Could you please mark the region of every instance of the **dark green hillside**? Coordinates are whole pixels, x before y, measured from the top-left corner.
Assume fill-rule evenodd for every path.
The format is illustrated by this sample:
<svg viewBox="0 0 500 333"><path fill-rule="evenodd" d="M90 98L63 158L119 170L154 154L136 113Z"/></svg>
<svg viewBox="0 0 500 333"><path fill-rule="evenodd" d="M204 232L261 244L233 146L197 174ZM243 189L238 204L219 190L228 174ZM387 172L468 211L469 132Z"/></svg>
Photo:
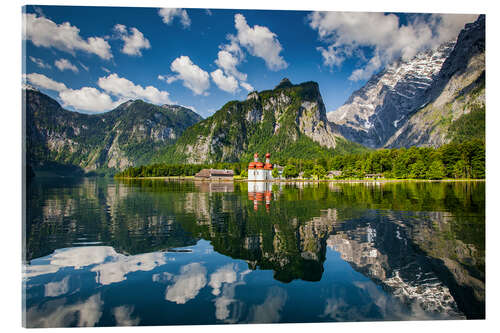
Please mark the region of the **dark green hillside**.
<svg viewBox="0 0 500 333"><path fill-rule="evenodd" d="M130 166L149 163L157 151L164 147L172 144L182 133L185 129L202 119L199 115L184 107L173 105L158 106L138 100L124 103L115 109L105 113L94 115L83 114L63 109L55 100L35 90L23 90L23 95L26 105L26 143L27 161L33 166L35 170L46 169L50 170L55 164L59 167L69 166L69 169L76 167L86 171L122 170Z"/></svg>

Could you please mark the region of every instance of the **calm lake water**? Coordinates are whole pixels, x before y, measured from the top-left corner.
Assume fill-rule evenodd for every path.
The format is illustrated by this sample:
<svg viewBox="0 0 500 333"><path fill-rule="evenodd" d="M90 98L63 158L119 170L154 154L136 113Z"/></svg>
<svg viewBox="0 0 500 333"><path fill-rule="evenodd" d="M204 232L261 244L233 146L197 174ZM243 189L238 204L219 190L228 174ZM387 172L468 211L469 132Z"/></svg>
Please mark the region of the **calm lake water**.
<svg viewBox="0 0 500 333"><path fill-rule="evenodd" d="M464 319L485 318L485 182L401 183L356 183L286 184L206 183L158 180L126 181L87 178L78 179L39 179L33 180L28 189L23 283L26 327L145 325L293 322Z"/></svg>

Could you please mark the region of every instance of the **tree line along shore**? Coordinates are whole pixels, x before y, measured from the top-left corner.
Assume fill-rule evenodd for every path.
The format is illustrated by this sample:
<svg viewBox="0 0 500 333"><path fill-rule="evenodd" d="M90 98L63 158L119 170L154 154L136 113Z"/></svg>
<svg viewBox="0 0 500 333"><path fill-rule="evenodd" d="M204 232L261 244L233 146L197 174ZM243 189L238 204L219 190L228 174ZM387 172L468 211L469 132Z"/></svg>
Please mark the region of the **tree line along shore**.
<svg viewBox="0 0 500 333"><path fill-rule="evenodd" d="M273 171L273 177L288 180L294 179L309 180L350 180L372 178L377 178L401 180L406 179L434 180L449 179L485 179L485 141L480 138L459 143L449 143L438 148L430 147L420 147L385 149L374 150L366 153L336 154L329 157L322 157L315 159L289 158L280 158L273 160L275 167ZM243 160L238 162L227 162L196 164L175 164L159 163L128 168L115 174L115 178L187 177L191 177L203 169L232 169L236 179L247 179L248 161Z"/></svg>

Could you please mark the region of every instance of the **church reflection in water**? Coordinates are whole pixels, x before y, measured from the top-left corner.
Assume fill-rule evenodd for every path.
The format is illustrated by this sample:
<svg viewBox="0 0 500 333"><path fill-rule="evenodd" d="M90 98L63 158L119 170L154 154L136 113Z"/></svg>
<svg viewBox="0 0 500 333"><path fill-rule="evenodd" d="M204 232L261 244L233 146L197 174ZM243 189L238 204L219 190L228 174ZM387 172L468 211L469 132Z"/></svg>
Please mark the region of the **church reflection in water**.
<svg viewBox="0 0 500 333"><path fill-rule="evenodd" d="M273 199L272 187L273 183L271 182L257 181L259 182L248 181L248 199L253 202L253 209L257 212L259 208L259 204L265 203L265 207L266 211L269 211L272 199Z"/></svg>

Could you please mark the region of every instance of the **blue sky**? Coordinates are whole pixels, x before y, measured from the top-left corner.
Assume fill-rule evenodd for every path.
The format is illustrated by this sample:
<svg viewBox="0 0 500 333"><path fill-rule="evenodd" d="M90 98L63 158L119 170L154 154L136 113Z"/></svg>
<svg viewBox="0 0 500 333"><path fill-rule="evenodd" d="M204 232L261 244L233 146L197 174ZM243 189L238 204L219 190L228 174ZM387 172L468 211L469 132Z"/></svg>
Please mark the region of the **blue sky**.
<svg viewBox="0 0 500 333"><path fill-rule="evenodd" d="M271 89L285 76L295 83L312 80L318 82L327 110L331 111L342 105L353 91L361 87L371 75L396 58L410 58L420 51L456 37L463 25L474 20L477 15L444 15L283 11L179 9L47 6L27 6L23 15L25 48L25 80L57 100L67 109L87 113L106 112L126 100L139 98L155 104L173 103L190 107L204 117L209 116L230 100L243 100L250 91Z"/></svg>

